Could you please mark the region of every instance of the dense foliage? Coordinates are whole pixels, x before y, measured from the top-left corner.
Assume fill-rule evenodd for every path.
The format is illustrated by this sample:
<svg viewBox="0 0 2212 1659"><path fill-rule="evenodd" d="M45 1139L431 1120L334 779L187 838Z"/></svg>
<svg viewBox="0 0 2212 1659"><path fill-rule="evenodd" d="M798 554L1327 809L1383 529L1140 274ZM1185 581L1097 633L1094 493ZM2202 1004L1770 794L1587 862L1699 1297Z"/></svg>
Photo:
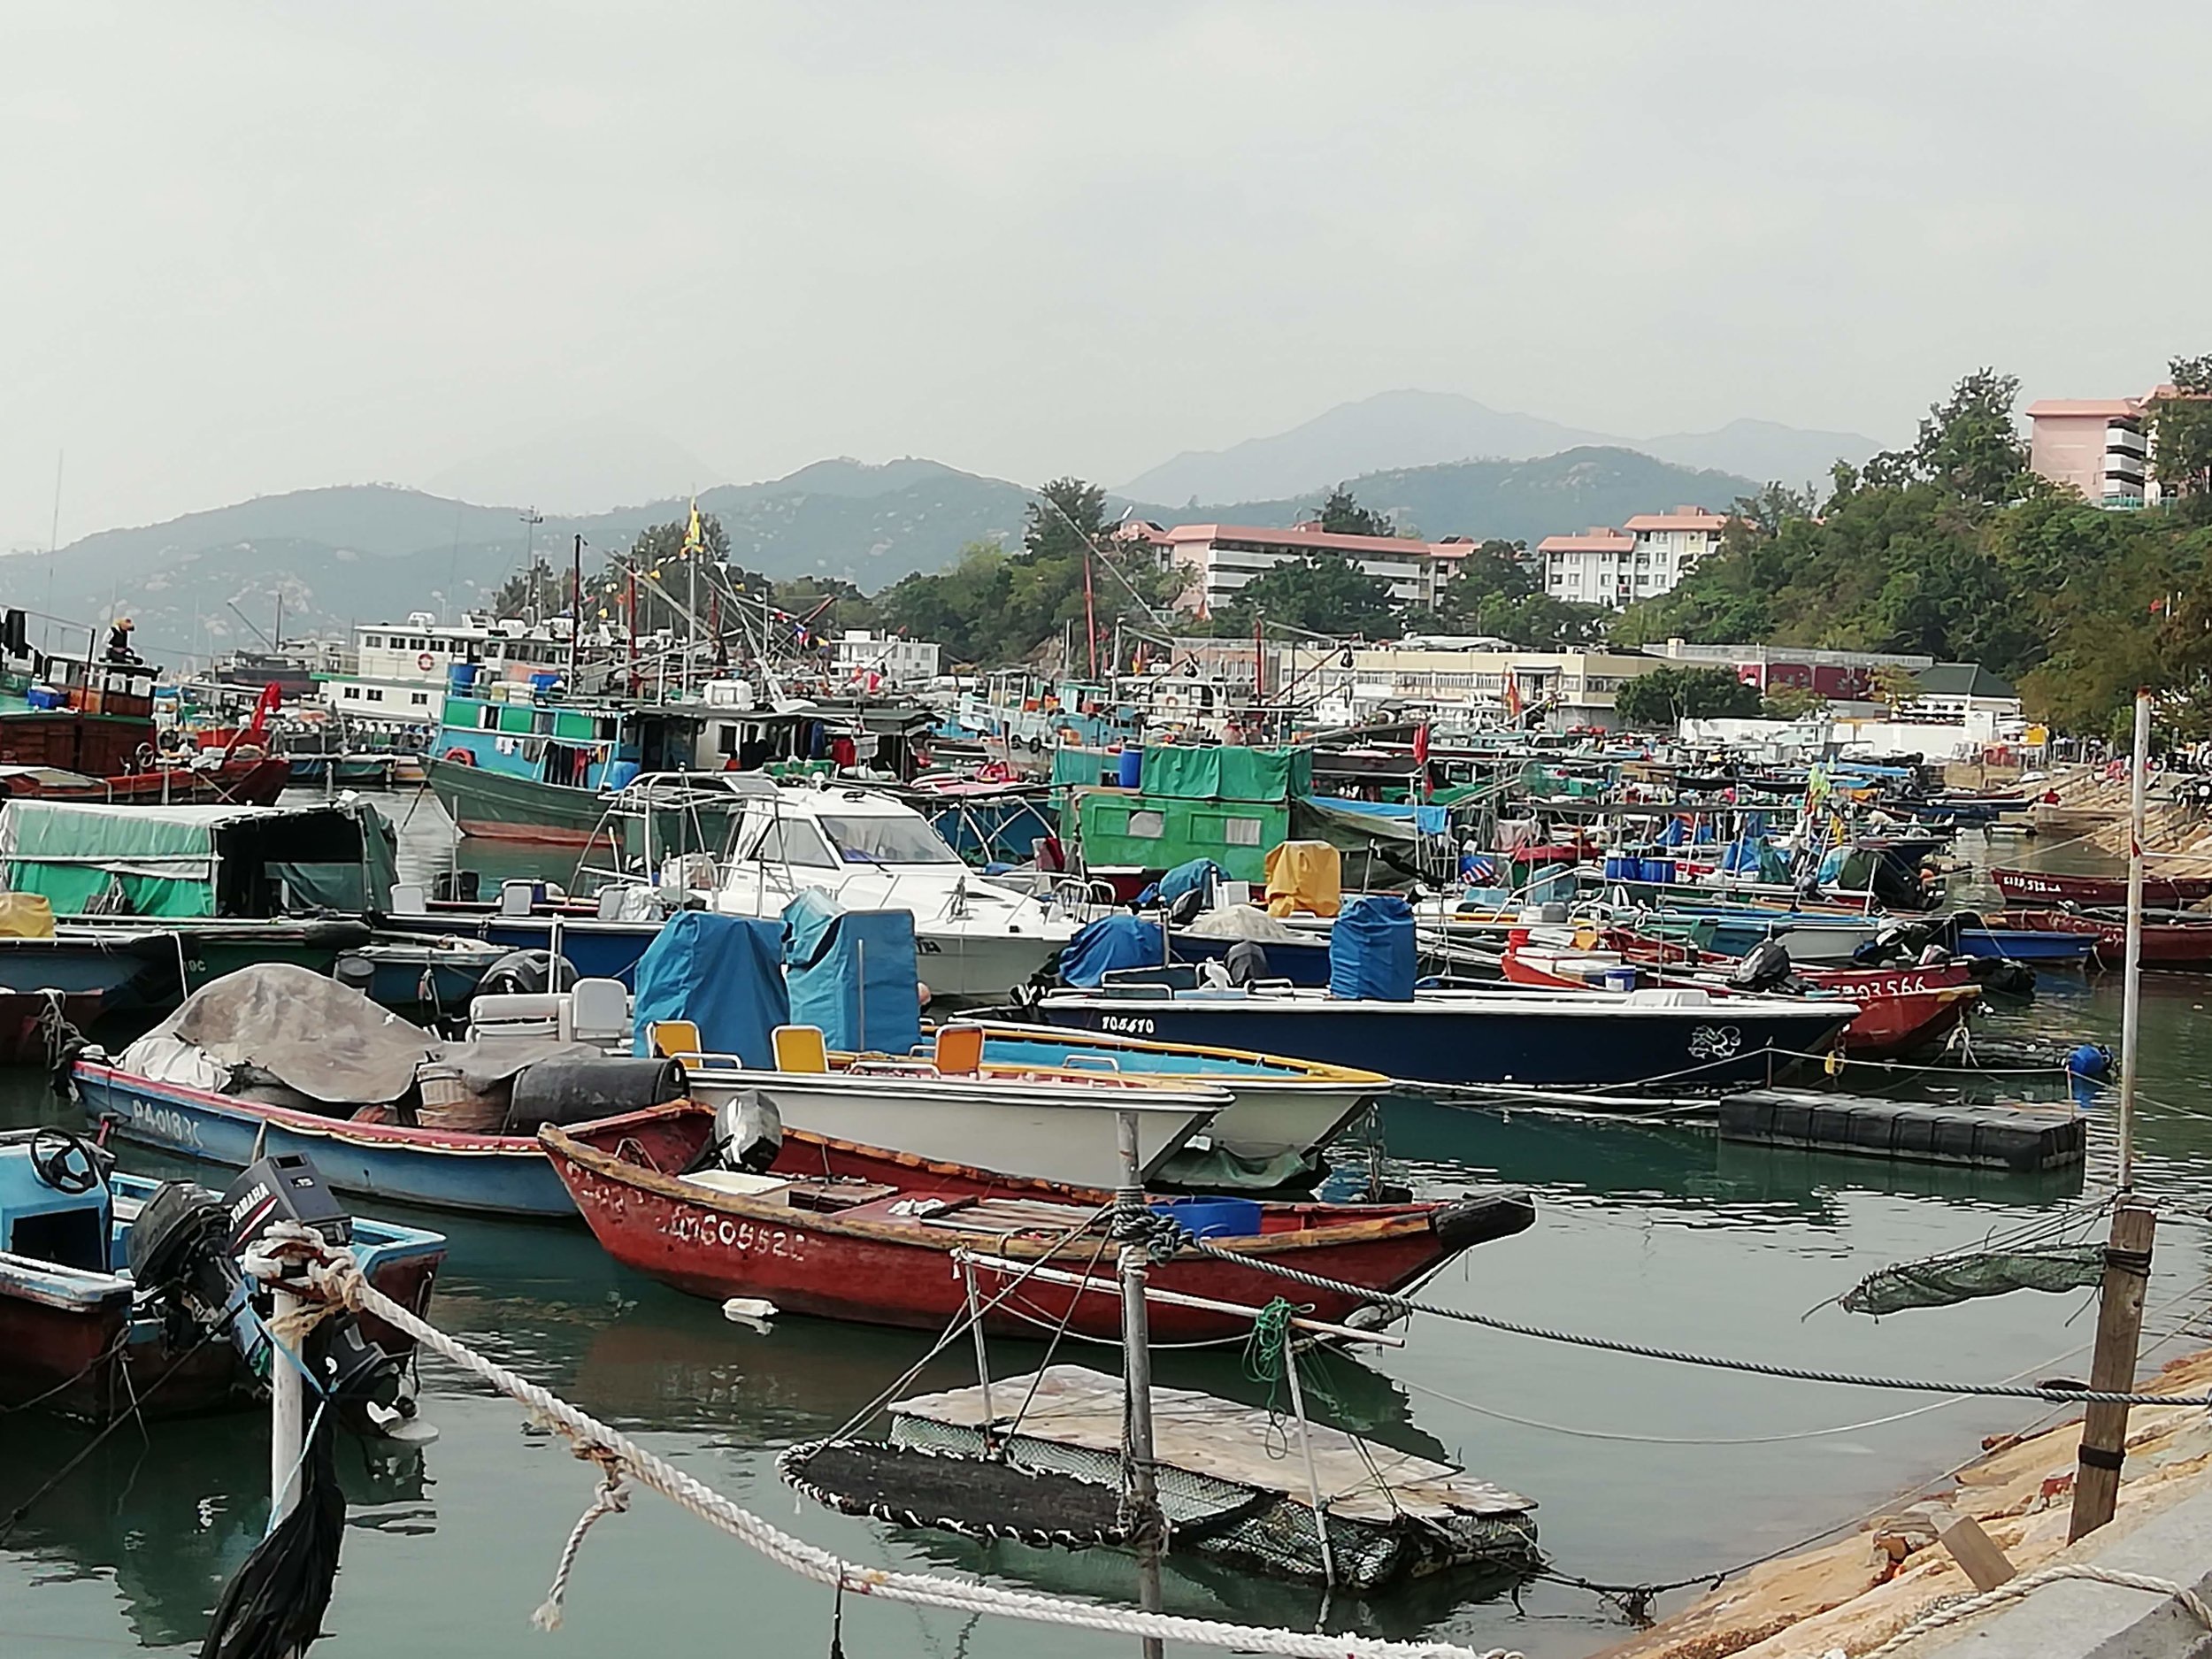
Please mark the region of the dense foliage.
<svg viewBox="0 0 2212 1659"><path fill-rule="evenodd" d="M1540 566L1531 567L1524 543L1494 539L1469 550L1432 609L1409 614L1405 620L1409 632L1500 638L1525 649L1571 649L1602 640L1608 614L1600 607L1553 598L1541 590Z"/></svg>
<svg viewBox="0 0 2212 1659"><path fill-rule="evenodd" d="M948 663L987 666L1022 660L1048 640L1073 639L1072 664L1085 664L1083 641L1087 610L1103 640L1121 619L1157 632L1181 581L1181 570L1162 565L1145 544L1123 543L1112 536L1102 488L1065 477L1047 484L1027 508L1021 549L1010 553L994 542L971 542L948 571L909 576L877 596L881 614L889 625L943 645Z"/></svg>
<svg viewBox="0 0 2212 1659"><path fill-rule="evenodd" d="M1913 448L1872 457L1863 470L1839 465L1827 501L1818 504L1775 488L1743 503L1719 549L1671 592L1632 606L1614 621L1612 641L1626 647L1677 637L1705 642L1753 641L1928 655L1939 661L1976 662L2017 683L2032 711L2074 733L2117 732L2139 683L2160 688L2176 729L2193 737L2212 729L2212 611L2204 589L2211 567L2212 400L2161 400L2151 419L2162 480L2178 498L2153 511L2108 511L2031 475L2012 412L2017 381L1985 370L1970 376L1930 413ZM2194 373L2212 390L2212 362L2176 362L2176 383L2188 392Z"/></svg>
<svg viewBox="0 0 2212 1659"><path fill-rule="evenodd" d="M1340 483L1333 489L1316 514L1323 531L1328 534L1383 537L1392 537L1397 533L1386 514L1373 511L1360 504L1347 484Z"/></svg>
<svg viewBox="0 0 2212 1659"><path fill-rule="evenodd" d="M1622 683L1616 694L1616 708L1624 725L1645 729L1671 729L1684 718L1754 718L1763 713L1761 692L1726 669L1663 666Z"/></svg>

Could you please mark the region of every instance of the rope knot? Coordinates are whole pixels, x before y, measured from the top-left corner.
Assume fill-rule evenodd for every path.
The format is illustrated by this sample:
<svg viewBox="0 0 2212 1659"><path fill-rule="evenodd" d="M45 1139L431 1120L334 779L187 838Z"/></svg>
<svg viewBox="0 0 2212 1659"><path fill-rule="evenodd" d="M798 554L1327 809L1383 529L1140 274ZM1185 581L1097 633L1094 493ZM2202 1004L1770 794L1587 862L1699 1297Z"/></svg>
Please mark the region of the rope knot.
<svg viewBox="0 0 2212 1659"><path fill-rule="evenodd" d="M623 1486L625 1469L618 1453L600 1444L577 1445L573 1454L580 1459L598 1463L603 1476L592 1501L577 1521L564 1548L547 1597L532 1616L533 1625L549 1632L558 1629L563 1622L566 1588L578 1553L588 1532L603 1516L629 1510L629 1493Z"/></svg>

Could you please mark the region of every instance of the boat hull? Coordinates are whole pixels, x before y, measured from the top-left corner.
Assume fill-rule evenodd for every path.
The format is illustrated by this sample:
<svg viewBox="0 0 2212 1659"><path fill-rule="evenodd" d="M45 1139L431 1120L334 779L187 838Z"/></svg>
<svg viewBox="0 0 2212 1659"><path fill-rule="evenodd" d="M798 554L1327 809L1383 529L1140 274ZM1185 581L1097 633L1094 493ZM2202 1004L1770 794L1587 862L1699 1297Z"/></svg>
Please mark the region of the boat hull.
<svg viewBox="0 0 2212 1659"><path fill-rule="evenodd" d="M1143 1089L963 1081L912 1074L792 1073L747 1070L713 1056L687 1056L692 1098L713 1105L744 1092L757 1092L774 1105L785 1126L817 1135L954 1164L987 1156L990 1167L1070 1185L1112 1187L1120 1178L1118 1118L1125 1110L1137 1118L1140 1168L1148 1178L1207 1125L1226 1102L1224 1094L1166 1095Z"/></svg>
<svg viewBox="0 0 2212 1659"><path fill-rule="evenodd" d="M787 1208L710 1191L602 1149L626 1139L662 1167L684 1168L681 1148L670 1156L657 1137L699 1112L675 1106L565 1131L544 1131L549 1156L597 1239L616 1260L686 1293L719 1300L740 1296L770 1301L779 1311L879 1325L941 1330L966 1309L966 1286L950 1256L961 1245L1024 1263L1050 1258L1058 1268L1087 1274L1094 1262L1110 1262L1111 1240L1103 1233L1080 1243L900 1225ZM1533 1217L1524 1198L1501 1196L1457 1207L1383 1207L1302 1240L1294 1232L1266 1233L1237 1245L1272 1260L1379 1292L1401 1291L1423 1280L1461 1248L1524 1229ZM1097 1270L1094 1288L1030 1280L984 1324L994 1333L1029 1336L1061 1325L1093 1340L1118 1340L1122 1310L1109 1265ZM1151 1287L1257 1308L1277 1299L1286 1281L1243 1264L1191 1253L1155 1263L1148 1279ZM1250 1316L1154 1301L1148 1312L1155 1340L1188 1343L1248 1340ZM907 1194L974 1192L976 1171L899 1164L883 1165ZM995 1184L995 1190L1095 1210L1108 1200L1102 1192L1034 1183ZM1299 1287L1298 1298L1317 1318L1340 1323L1371 1304L1371 1298ZM976 1288L987 1296L1005 1286L1010 1271L979 1265Z"/></svg>
<svg viewBox="0 0 2212 1659"><path fill-rule="evenodd" d="M1547 1009L1540 995L1519 1008L1442 1012L1434 1004L1339 1002L1329 999L1081 998L1056 995L1044 998L1035 1011L1052 1024L1162 1041L1288 1054L1328 1064L1356 1066L1382 1062L1402 1081L1442 1085L1518 1085L1533 1087L1611 1087L1663 1081L1700 1087L1778 1078L1795 1067L1804 1055L1823 1051L1858 1010L1847 1002L1832 1010L1809 1004L1778 1012L1770 1002L1747 1012L1717 998L1703 1008L1634 1004L1625 1000Z"/></svg>
<svg viewBox="0 0 2212 1659"><path fill-rule="evenodd" d="M2212 969L2212 918L2185 923L2144 921L2140 933L2141 961L2144 966L2174 969ZM2076 934L2093 940L2094 955L2101 966L2110 969L2121 968L2126 961L2126 924L2124 918L2085 916L2060 910L2009 912L2008 918L2023 928Z"/></svg>
<svg viewBox="0 0 2212 1659"><path fill-rule="evenodd" d="M1987 873L2011 907L2042 907L2062 902L2087 906L2126 906L2129 883L2124 876L2084 875L1993 866ZM2163 876L2154 873L2145 875L2144 904L2154 908L2177 908L2212 897L2212 876Z"/></svg>
<svg viewBox="0 0 2212 1659"><path fill-rule="evenodd" d="M572 1218L575 1207L534 1141L525 1137L474 1134L336 1119L134 1076L105 1064L80 1061L72 1076L88 1115L111 1124L119 1137L211 1164L242 1168L260 1156L298 1151L311 1157L327 1185L341 1192L427 1208L523 1218Z"/></svg>
<svg viewBox="0 0 2212 1659"><path fill-rule="evenodd" d="M657 922L603 921L594 918L560 918L559 950L580 977L613 979L634 985L635 966L660 929ZM426 913L391 916L393 925L408 932L479 940L511 949L550 950L553 943L554 918L543 915L503 916L489 909L455 910L442 907Z"/></svg>
<svg viewBox="0 0 2212 1659"><path fill-rule="evenodd" d="M598 792L509 776L491 769L434 757L424 757L426 780L463 834L484 839L583 849L608 839L605 823L608 798Z"/></svg>

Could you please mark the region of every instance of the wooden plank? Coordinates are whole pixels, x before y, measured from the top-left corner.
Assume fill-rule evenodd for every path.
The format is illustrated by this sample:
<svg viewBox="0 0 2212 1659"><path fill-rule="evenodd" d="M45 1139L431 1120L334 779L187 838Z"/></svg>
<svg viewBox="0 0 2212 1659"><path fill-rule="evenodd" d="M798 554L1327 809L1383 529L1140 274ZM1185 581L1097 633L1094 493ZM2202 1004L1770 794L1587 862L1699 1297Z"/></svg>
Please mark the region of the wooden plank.
<svg viewBox="0 0 2212 1659"><path fill-rule="evenodd" d="M1972 1516L1962 1516L1937 1535L1938 1541L1950 1553L1979 1593L1990 1591L2016 1576L2017 1570Z"/></svg>
<svg viewBox="0 0 2212 1659"><path fill-rule="evenodd" d="M1382 1525L1399 1513L1439 1519L1455 1512L1491 1515L1520 1514L1534 1509L1533 1502L1444 1465L1316 1424L1311 1431L1316 1473L1325 1508L1333 1516ZM1155 1386L1152 1395L1156 1457L1159 1463L1307 1502L1303 1463L1284 1456L1285 1426L1263 1411L1243 1408L1202 1393ZM1122 1380L1074 1365L1055 1365L1043 1371L1017 1432L1024 1436L1118 1455L1123 1431ZM893 1405L892 1413L979 1430L985 1417L981 1389L972 1387L915 1397ZM994 1404L1030 1396L1032 1376L993 1381Z"/></svg>
<svg viewBox="0 0 2212 1659"><path fill-rule="evenodd" d="M2155 1225L2154 1211L2139 1204L2125 1202L2115 1211L2109 1237L2089 1386L2098 1391L2125 1392L2134 1387L2140 1332ZM2130 1411L2126 1405L2092 1403L2085 1408L2069 1533L2070 1543L2110 1521L2116 1509Z"/></svg>

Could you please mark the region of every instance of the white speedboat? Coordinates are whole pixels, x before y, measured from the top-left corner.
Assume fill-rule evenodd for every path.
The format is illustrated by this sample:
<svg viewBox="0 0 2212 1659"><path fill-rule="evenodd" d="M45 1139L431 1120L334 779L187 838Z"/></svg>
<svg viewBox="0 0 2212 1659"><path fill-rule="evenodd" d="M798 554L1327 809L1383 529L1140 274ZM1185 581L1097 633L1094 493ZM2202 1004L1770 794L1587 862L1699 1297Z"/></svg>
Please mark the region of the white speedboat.
<svg viewBox="0 0 2212 1659"><path fill-rule="evenodd" d="M1033 977L1074 934L1080 919L1043 900L978 874L968 867L922 816L885 794L842 786L822 788L780 787L749 789L717 885L704 895L717 910L731 914L774 917L802 887L826 891L848 910L906 910L913 915L920 975L933 996L964 1001L998 997Z"/></svg>

